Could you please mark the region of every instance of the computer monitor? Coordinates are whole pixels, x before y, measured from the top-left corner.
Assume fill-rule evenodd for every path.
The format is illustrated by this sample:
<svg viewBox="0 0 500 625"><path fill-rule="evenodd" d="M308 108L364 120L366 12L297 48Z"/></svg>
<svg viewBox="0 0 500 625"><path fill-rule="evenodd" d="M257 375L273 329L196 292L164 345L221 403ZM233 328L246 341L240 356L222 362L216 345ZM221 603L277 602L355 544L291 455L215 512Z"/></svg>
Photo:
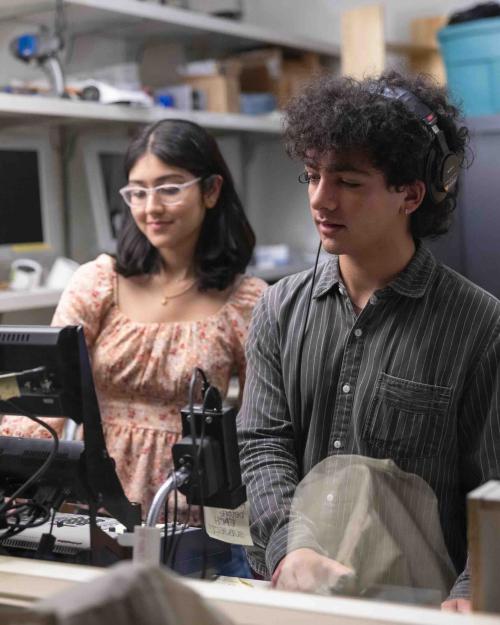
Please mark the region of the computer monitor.
<svg viewBox="0 0 500 625"><path fill-rule="evenodd" d="M84 167L98 247L99 251L114 253L116 249L116 240L126 206L119 194L119 189L127 184L124 168L124 159L128 143L125 138L88 135L82 139L82 146Z"/></svg>
<svg viewBox="0 0 500 625"><path fill-rule="evenodd" d="M35 130L28 132L0 132L0 258L8 260L21 254L27 256L37 255L41 252L49 252L59 256L63 251L63 214L61 200L61 178L56 150L51 143L49 130Z"/></svg>
<svg viewBox="0 0 500 625"><path fill-rule="evenodd" d="M128 501L115 471L114 463L107 452L84 334L81 326L68 326L61 328L42 326L5 326L0 326L0 374L12 374L41 367L46 368L38 377L19 383L20 396L8 401L0 401L0 413L9 414L68 417L83 426L83 482L74 485L74 492L82 492L81 484L86 483L88 504L103 508L131 531L135 525L140 524L140 506L132 504ZM35 456L42 465L50 450L40 448L40 441L25 439L14 448L8 437L0 437L0 450L19 455L19 463L32 462ZM8 483L13 483L15 477L9 467L16 463L5 464L0 452L0 481L3 488ZM74 458L79 459L78 450Z"/></svg>

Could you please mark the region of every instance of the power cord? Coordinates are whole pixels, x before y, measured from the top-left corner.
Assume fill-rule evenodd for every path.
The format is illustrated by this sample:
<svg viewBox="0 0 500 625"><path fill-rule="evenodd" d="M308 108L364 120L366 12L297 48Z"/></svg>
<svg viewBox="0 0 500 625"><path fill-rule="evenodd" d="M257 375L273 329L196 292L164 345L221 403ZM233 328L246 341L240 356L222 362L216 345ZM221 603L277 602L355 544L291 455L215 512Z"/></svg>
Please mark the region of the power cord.
<svg viewBox="0 0 500 625"><path fill-rule="evenodd" d="M318 247L308 296L306 311L300 337L298 351L298 367L297 382L298 404L300 407L301 399L301 378L302 358L308 321L310 312L315 281L319 259L322 247L322 244L320 240ZM301 451L303 442L295 432L295 441L297 452L297 458L303 457Z"/></svg>
<svg viewBox="0 0 500 625"><path fill-rule="evenodd" d="M48 424L33 414L25 411L24 415L44 428L50 433L53 439L53 446L47 458L39 469L27 480L5 501L0 506L0 519L3 515L8 516L7 512L12 504L14 510L16 506L13 502L23 494L30 486L38 481L48 470L54 461L59 449L59 439L56 431ZM3 400L3 403L13 408L17 414L18 409L17 405L13 402L9 400ZM24 525L22 529L36 526L32 524ZM0 536L0 541L5 538L8 531ZM48 521L48 517L43 521L44 522ZM37 503L35 507L40 507Z"/></svg>
<svg viewBox="0 0 500 625"><path fill-rule="evenodd" d="M202 452L206 429L206 410L208 401L213 393L218 392L214 387L209 384L207 377L201 368L195 367L192 372L189 388L188 404L189 408L189 427L192 444L193 472L196 478L194 482L198 485L200 496L200 514L203 519L203 511L204 495L203 480L204 468L201 461ZM172 539L170 542L170 567L174 567L178 547L188 523L192 504L188 504L187 517L176 540L175 534L177 525L177 520L175 512L174 525L172 531ZM199 376L202 380L202 390L201 427L199 443L197 445L197 437L196 418L194 406L195 404L195 386ZM206 573L207 549L205 544L202 557L201 577L205 579Z"/></svg>

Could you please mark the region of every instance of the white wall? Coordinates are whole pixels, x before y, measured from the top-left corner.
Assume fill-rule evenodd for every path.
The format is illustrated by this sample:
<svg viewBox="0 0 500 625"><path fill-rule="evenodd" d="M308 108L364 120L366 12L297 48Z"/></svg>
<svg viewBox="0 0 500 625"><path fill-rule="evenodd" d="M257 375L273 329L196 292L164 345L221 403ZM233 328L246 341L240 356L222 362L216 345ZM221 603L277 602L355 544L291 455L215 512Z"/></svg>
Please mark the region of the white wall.
<svg viewBox="0 0 500 625"><path fill-rule="evenodd" d="M303 169L301 164L291 161L285 153L281 138L274 137L258 141L246 140L244 168L246 197L246 207L249 218L256 232L258 243L267 245L283 243L290 245L293 250L312 254L317 246L317 234L310 216L306 188L296 180Z"/></svg>
<svg viewBox="0 0 500 625"><path fill-rule="evenodd" d="M270 28L275 28L282 32L300 33L308 37L334 41L338 42L340 30L338 26L339 16L338 3L334 0L244 0L244 20L256 24Z"/></svg>

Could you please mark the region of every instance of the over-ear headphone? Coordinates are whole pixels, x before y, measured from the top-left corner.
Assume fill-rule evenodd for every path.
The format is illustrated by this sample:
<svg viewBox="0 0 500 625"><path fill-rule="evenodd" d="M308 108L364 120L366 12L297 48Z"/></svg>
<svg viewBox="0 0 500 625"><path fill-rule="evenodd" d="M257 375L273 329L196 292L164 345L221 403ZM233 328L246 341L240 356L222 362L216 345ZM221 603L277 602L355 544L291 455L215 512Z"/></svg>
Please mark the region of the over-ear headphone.
<svg viewBox="0 0 500 625"><path fill-rule="evenodd" d="M427 191L433 203L437 204L443 201L456 185L464 154L454 152L449 149L444 132L439 128L437 116L429 107L410 91L399 87L385 87L381 93L384 97L398 100L404 103L410 111L416 114L431 134L432 141L426 161L424 176Z"/></svg>

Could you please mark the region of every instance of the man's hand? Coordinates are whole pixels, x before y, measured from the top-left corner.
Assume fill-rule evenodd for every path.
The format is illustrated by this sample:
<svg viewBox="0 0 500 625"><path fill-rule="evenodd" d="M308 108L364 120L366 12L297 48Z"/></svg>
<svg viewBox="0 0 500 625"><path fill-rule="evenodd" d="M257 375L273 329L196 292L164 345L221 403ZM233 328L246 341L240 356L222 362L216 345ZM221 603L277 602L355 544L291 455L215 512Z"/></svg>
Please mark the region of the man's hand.
<svg viewBox="0 0 500 625"><path fill-rule="evenodd" d="M355 575L353 571L336 561L307 548L301 548L291 552L281 560L272 578L272 586L281 590L291 590L326 594L335 590L346 593L353 590L355 583Z"/></svg>
<svg viewBox="0 0 500 625"><path fill-rule="evenodd" d="M470 599L458 598L444 601L441 605L441 609L445 611L459 612L464 613L471 613L471 604Z"/></svg>

